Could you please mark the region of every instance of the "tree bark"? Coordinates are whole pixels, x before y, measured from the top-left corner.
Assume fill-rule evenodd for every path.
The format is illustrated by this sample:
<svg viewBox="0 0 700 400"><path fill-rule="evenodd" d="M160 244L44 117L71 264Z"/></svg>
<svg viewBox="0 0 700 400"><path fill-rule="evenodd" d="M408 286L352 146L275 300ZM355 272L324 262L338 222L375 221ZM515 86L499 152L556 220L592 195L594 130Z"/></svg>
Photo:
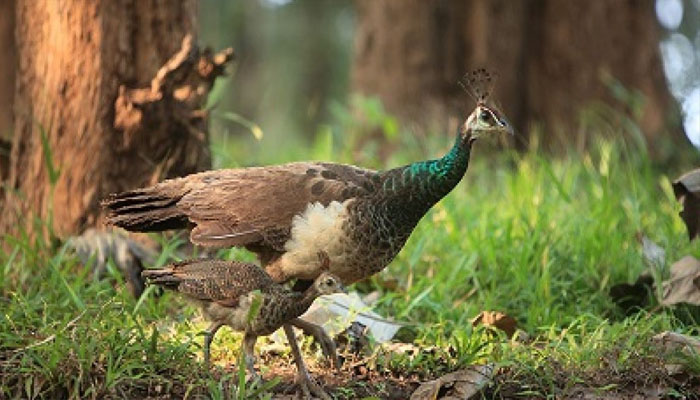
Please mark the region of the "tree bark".
<svg viewBox="0 0 700 400"><path fill-rule="evenodd" d="M455 82L469 69L485 66L499 74L493 99L502 104L504 111L524 140L534 126L543 126L542 146L555 148L585 142L588 134L581 126L580 111L601 102L635 119L640 125L647 140L653 142L665 128L672 102L664 79L658 47L660 31L654 16L653 0L612 1L513 0L357 0L358 22L353 70L353 86L362 93L378 95L390 111L418 122L449 116L464 117L466 100ZM616 80L629 90L639 90L646 100L638 110L612 95Z"/></svg>
<svg viewBox="0 0 700 400"><path fill-rule="evenodd" d="M13 117L12 111L13 105L16 60L15 55L14 24L15 4L14 0L0 1L0 53L2 56L2 61L0 64L0 182L4 181L8 176L9 156L12 133Z"/></svg>
<svg viewBox="0 0 700 400"><path fill-rule="evenodd" d="M111 193L152 183L160 179L194 172L210 167L205 113L200 110L209 87L232 54L212 55L204 51L201 59L191 40L182 40L197 30L196 0L170 1L97 0L93 1L16 0L16 30L18 65L15 99L15 125L4 211L0 221L0 232L35 231L37 217L44 221L51 220L54 233L62 237L100 223L100 200Z"/></svg>

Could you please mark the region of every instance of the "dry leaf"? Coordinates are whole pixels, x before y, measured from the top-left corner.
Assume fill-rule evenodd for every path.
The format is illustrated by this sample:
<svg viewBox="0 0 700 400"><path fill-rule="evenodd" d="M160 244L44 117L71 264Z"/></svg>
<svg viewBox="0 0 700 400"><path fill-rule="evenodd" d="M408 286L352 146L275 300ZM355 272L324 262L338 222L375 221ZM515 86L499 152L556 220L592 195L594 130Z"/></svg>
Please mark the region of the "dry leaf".
<svg viewBox="0 0 700 400"><path fill-rule="evenodd" d="M652 339L657 344L662 346L663 350L668 351L681 350L691 352L690 354L695 353L700 353L700 338L695 337L670 331L665 331L654 336Z"/></svg>
<svg viewBox="0 0 700 400"><path fill-rule="evenodd" d="M668 392L668 389L662 386L639 387L634 389L636 393L632 394L624 392L613 391L601 391L601 390L584 386L579 389L575 387L571 389L571 392L575 394L569 398L585 400L660 400L666 398L665 396Z"/></svg>
<svg viewBox="0 0 700 400"><path fill-rule="evenodd" d="M700 169L696 169L683 175L673 182L673 187L674 193L679 202L683 205L683 210L679 213L685 223L688 230L689 237L692 241L700 232Z"/></svg>
<svg viewBox="0 0 700 400"><path fill-rule="evenodd" d="M690 356L697 356L700 352L700 339L698 338L670 331L666 331L658 334L653 337L652 340L664 353L669 354L678 351ZM669 374L673 375L681 373L686 369L683 365L675 363L667 363L665 368Z"/></svg>
<svg viewBox="0 0 700 400"><path fill-rule="evenodd" d="M511 317L503 313L496 311L483 311L471 321L473 326L482 325L496 328L505 332L509 338L512 337L516 330L517 326L517 322Z"/></svg>
<svg viewBox="0 0 700 400"><path fill-rule="evenodd" d="M672 265L670 272L671 275L669 279L663 282L663 297L660 303L667 306L681 303L686 303L694 305L700 305L700 261L691 256L686 256Z"/></svg>
<svg viewBox="0 0 700 400"><path fill-rule="evenodd" d="M491 381L495 369L493 364L487 364L485 365L473 366L469 368L453 372L431 381L422 384L411 396L410 400L437 400L442 388L444 395L439 399L448 400L467 400L478 394L483 387Z"/></svg>

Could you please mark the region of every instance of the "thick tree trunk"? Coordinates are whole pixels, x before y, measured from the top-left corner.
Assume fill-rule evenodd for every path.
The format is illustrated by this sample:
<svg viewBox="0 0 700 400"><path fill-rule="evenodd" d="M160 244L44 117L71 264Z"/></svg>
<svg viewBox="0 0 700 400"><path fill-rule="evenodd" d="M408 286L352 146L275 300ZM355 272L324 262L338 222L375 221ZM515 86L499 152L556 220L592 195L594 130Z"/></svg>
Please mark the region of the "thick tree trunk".
<svg viewBox="0 0 700 400"><path fill-rule="evenodd" d="M545 126L544 146L551 147L585 142L587 132L581 129L579 111L600 101L637 119L647 139L653 141L664 128L671 105L671 99L665 84L658 47L660 33L654 15L653 0L607 1L533 0L514 1L510 0L357 0L358 22L353 71L353 86L363 93L379 95L389 110L405 117L424 122L436 116L463 116L465 100L456 83L460 76L469 69L485 66L497 72L499 77L494 96L511 119L520 135L527 135L533 126ZM639 110L632 110L628 104L613 97L610 87L615 84L611 77L617 79L625 88L641 91L646 99Z"/></svg>
<svg viewBox="0 0 700 400"><path fill-rule="evenodd" d="M14 27L14 8L15 4L14 0L5 0L0 2L0 55L2 55L2 62L0 62L0 183L8 177L9 155L12 134L13 116L12 112L13 106L14 88L16 63L15 52ZM3 201L0 198L0 207Z"/></svg>
<svg viewBox="0 0 700 400"><path fill-rule="evenodd" d="M44 221L51 215L55 233L62 237L99 224L100 200L111 193L152 183L162 178L194 172L209 167L205 115L199 109L212 82L230 55L221 55L216 63L208 53L199 61L197 47L182 39L196 30L196 0L168 1L97 0L93 1L16 0L16 35L19 66L15 97L15 126L4 212L0 224L0 232L14 232L18 229L34 230L33 220L37 217Z"/></svg>

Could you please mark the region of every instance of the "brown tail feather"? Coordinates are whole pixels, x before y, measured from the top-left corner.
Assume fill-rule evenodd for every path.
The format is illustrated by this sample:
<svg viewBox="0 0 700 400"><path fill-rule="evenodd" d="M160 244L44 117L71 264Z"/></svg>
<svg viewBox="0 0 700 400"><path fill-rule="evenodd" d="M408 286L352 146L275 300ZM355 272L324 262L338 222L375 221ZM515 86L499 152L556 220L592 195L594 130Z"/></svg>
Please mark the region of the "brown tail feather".
<svg viewBox="0 0 700 400"><path fill-rule="evenodd" d="M148 284L155 284L166 288L176 290L180 283L181 283L181 279L174 274L174 269L171 267L164 267L166 268L154 269L146 269L141 272L141 276L146 280Z"/></svg>
<svg viewBox="0 0 700 400"><path fill-rule="evenodd" d="M177 203L185 193L171 195L155 188L139 189L125 192L111 196L102 202L102 206L109 211L106 220L108 224L118 226L131 231L144 232L188 228L188 219L177 207Z"/></svg>

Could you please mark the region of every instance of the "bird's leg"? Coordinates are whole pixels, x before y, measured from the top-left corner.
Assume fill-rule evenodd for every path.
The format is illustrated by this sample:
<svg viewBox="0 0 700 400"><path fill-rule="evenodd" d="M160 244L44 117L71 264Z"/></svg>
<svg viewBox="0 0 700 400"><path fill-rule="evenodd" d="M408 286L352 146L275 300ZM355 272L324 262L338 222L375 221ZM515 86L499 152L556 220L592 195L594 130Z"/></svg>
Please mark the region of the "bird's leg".
<svg viewBox="0 0 700 400"><path fill-rule="evenodd" d="M208 328L205 332L204 345L204 362L208 371L210 367L210 345L213 340L214 336L218 330L223 324L219 322L213 322Z"/></svg>
<svg viewBox="0 0 700 400"><path fill-rule="evenodd" d="M253 380L258 380L259 377L254 367L255 360L254 349L255 344L258 336L248 333L246 333L243 340L242 347L242 351L245 359L246 367L250 373Z"/></svg>
<svg viewBox="0 0 700 400"><path fill-rule="evenodd" d="M305 321L299 318L295 318L289 323L302 330L307 334L312 335L320 344L323 352L326 357L331 359L333 365L339 372L340 368L340 361L337 352L337 348L335 342L325 331L321 326Z"/></svg>
<svg viewBox="0 0 700 400"><path fill-rule="evenodd" d="M297 367L299 384L303 392L304 398L311 399L311 393L324 400L331 400L331 397L319 386L312 379L306 367L294 334L292 326L288 324L284 324L283 327L288 341L291 348L295 363Z"/></svg>

